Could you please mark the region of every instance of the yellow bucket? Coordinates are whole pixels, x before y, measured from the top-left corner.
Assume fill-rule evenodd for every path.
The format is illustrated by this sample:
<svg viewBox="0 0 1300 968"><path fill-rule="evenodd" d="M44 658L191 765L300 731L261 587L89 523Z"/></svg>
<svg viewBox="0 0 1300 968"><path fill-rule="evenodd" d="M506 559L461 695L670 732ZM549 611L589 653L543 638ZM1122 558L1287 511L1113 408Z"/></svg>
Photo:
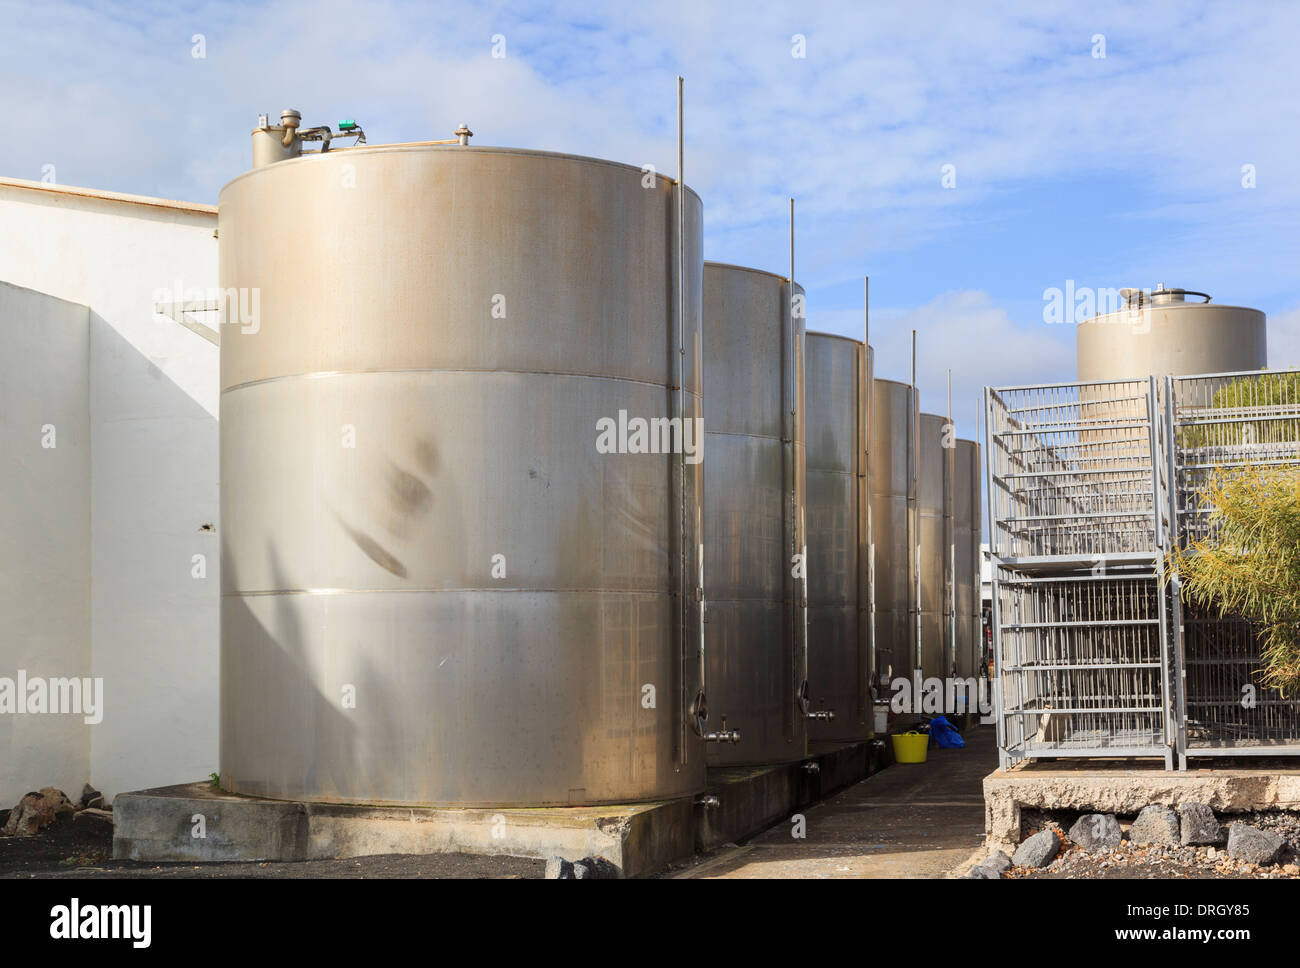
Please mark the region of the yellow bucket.
<svg viewBox="0 0 1300 968"><path fill-rule="evenodd" d="M916 764L925 762L930 738L929 734L912 731L905 733L891 735L896 763Z"/></svg>

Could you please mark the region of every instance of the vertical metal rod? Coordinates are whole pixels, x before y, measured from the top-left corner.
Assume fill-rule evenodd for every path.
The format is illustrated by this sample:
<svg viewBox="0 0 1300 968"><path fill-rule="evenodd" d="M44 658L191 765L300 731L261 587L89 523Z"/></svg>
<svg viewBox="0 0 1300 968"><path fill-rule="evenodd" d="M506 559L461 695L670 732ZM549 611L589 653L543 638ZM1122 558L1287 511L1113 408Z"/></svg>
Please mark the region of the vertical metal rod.
<svg viewBox="0 0 1300 968"><path fill-rule="evenodd" d="M946 484L944 497L945 503L945 529L948 540L948 578L947 582L949 618L948 627L949 644L948 648L949 674L954 676L958 675L957 662L956 611L955 530L956 526L955 506L956 490L956 447L955 426L952 415L951 368L947 368L947 434L953 445L945 455Z"/></svg>
<svg viewBox="0 0 1300 968"><path fill-rule="evenodd" d="M789 555L802 555L801 579L792 583L792 630L794 650L795 674L800 689L796 690L796 704L800 700L803 686L807 683L809 671L809 647L807 631L807 594L808 564L805 547L801 547L800 536L804 533L800 516L797 435L800 405L798 400L799 372L795 279L795 201L792 196L788 201L788 231L789 265L788 298L789 331L786 345L788 386L787 417L788 424L787 443L789 478L787 484L791 537ZM792 567L792 560L785 563L787 571ZM801 708L797 712L800 716L806 711Z"/></svg>
<svg viewBox="0 0 1300 968"><path fill-rule="evenodd" d="M912 567L911 581L914 611L914 639L911 658L913 670L921 670L922 645L920 524L919 513L919 402L917 390L917 332L913 328L911 348L911 419L910 461L911 465L909 502L910 506L909 520Z"/></svg>
<svg viewBox="0 0 1300 968"><path fill-rule="evenodd" d="M781 688L784 736L787 742L793 742L796 734L796 716L803 714L796 708L799 700L797 642L797 581L792 570L797 547L794 451L793 447L794 427L792 413L794 406L793 339L794 317L793 219L795 205L789 199L789 246L790 266L787 284L787 304L782 315L781 342L781 372L782 506L781 542L782 552L782 660L783 668Z"/></svg>
<svg viewBox="0 0 1300 968"><path fill-rule="evenodd" d="M982 395L977 394L975 417L977 456L974 468L974 483L972 517L974 524L973 547L975 580L974 625L975 638L973 642L972 669L976 670L978 679L986 676L987 669L983 667L984 636L982 594L982 568L983 560L982 547L984 496L982 492L982 461L986 459L983 422L981 418Z"/></svg>
<svg viewBox="0 0 1300 968"><path fill-rule="evenodd" d="M684 223L684 77L677 77L677 190L676 194L677 252L677 306L675 378L676 386L676 414L684 442L684 422L686 418L684 378L685 374L685 338L686 316ZM687 712L692 701L687 694L686 669L688 564L686 495L687 475L685 447L679 448L677 463L679 509L678 520L679 545L677 549L679 578L678 624L680 629L679 668L681 700L679 722L679 762L683 765L688 762L687 743ZM704 689L703 670L701 666L700 689Z"/></svg>
<svg viewBox="0 0 1300 968"><path fill-rule="evenodd" d="M854 462L856 488L856 605L858 670L858 723L871 728L874 706L873 686L875 682L872 535L870 514L869 465L871 422L872 365L871 352L866 340L869 330L867 299L867 283L864 276L864 339L856 355L857 363L854 423L857 455Z"/></svg>

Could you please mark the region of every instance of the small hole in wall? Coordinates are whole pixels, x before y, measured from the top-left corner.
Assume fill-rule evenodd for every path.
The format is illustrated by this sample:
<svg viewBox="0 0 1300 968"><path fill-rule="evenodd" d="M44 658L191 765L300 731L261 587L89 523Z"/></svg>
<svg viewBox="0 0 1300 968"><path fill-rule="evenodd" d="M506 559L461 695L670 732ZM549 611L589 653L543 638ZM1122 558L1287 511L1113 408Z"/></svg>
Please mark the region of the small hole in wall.
<svg viewBox="0 0 1300 968"><path fill-rule="evenodd" d="M200 526L199 531L202 532L211 532L215 531L215 526L211 523L205 523Z"/></svg>

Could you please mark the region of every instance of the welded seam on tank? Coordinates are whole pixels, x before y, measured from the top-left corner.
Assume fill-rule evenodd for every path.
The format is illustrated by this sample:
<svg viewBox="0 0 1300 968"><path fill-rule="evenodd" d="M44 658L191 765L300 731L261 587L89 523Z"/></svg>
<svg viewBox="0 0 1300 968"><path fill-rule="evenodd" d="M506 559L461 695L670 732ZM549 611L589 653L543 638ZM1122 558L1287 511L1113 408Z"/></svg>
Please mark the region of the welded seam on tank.
<svg viewBox="0 0 1300 968"><path fill-rule="evenodd" d="M749 438L774 441L779 443L784 441L779 435L760 434L715 430L706 430L706 436L724 436ZM798 445L798 441L794 442Z"/></svg>
<svg viewBox="0 0 1300 968"><path fill-rule="evenodd" d="M262 384L291 380L321 379L342 376L395 374L402 373L492 373L555 376L629 383L665 390L669 385L634 378L560 371L489 368L438 368L413 367L409 368L387 368L335 371L317 371L273 376L247 381L220 390L222 395L238 390ZM688 388L685 392L696 397L700 396L699 392Z"/></svg>
<svg viewBox="0 0 1300 968"><path fill-rule="evenodd" d="M246 171L232 179L221 190L220 195L236 183L273 170L291 170L301 164L323 163L323 159L361 155L392 154L422 151L444 153L456 160L489 154L571 161L603 166L636 173L638 178L644 177L645 171L643 167L610 159L551 151L500 146L431 144L427 142L399 143L392 144L356 145L333 149L325 155L315 152ZM677 179L657 173L655 181L670 189L676 187ZM702 205L702 196L687 184L684 190Z"/></svg>
<svg viewBox="0 0 1300 968"><path fill-rule="evenodd" d="M277 589L222 592L220 597L231 598L288 595L320 595L325 596L355 594L378 594L399 593L404 594L488 592L496 593L582 594L655 596L660 597L671 597L670 593L656 590L621 589L611 588L526 588L474 587L436 588L428 587L404 588L369 588L361 589L345 588Z"/></svg>

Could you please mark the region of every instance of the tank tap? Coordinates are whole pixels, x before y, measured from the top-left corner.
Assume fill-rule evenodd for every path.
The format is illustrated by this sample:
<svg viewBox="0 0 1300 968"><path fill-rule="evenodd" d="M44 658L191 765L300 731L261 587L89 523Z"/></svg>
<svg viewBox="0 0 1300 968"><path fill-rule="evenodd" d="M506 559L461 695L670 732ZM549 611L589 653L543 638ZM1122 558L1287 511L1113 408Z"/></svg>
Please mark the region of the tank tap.
<svg viewBox="0 0 1300 968"><path fill-rule="evenodd" d="M819 774L821 771L821 766L819 762L815 761L809 761L802 764L802 769L809 774Z"/></svg>
<svg viewBox="0 0 1300 968"><path fill-rule="evenodd" d="M811 720L818 721L829 722L834 720L836 714L831 710L818 710L814 711L809 711L805 713L806 718Z"/></svg>
<svg viewBox="0 0 1300 968"><path fill-rule="evenodd" d="M693 804L709 809L714 809L720 806L720 802L719 798L713 795L703 795L695 800Z"/></svg>
<svg viewBox="0 0 1300 968"><path fill-rule="evenodd" d="M741 740L741 734L739 730L728 730L726 714L721 716L721 727L719 731L703 733L703 739L707 742L730 743L739 743Z"/></svg>

